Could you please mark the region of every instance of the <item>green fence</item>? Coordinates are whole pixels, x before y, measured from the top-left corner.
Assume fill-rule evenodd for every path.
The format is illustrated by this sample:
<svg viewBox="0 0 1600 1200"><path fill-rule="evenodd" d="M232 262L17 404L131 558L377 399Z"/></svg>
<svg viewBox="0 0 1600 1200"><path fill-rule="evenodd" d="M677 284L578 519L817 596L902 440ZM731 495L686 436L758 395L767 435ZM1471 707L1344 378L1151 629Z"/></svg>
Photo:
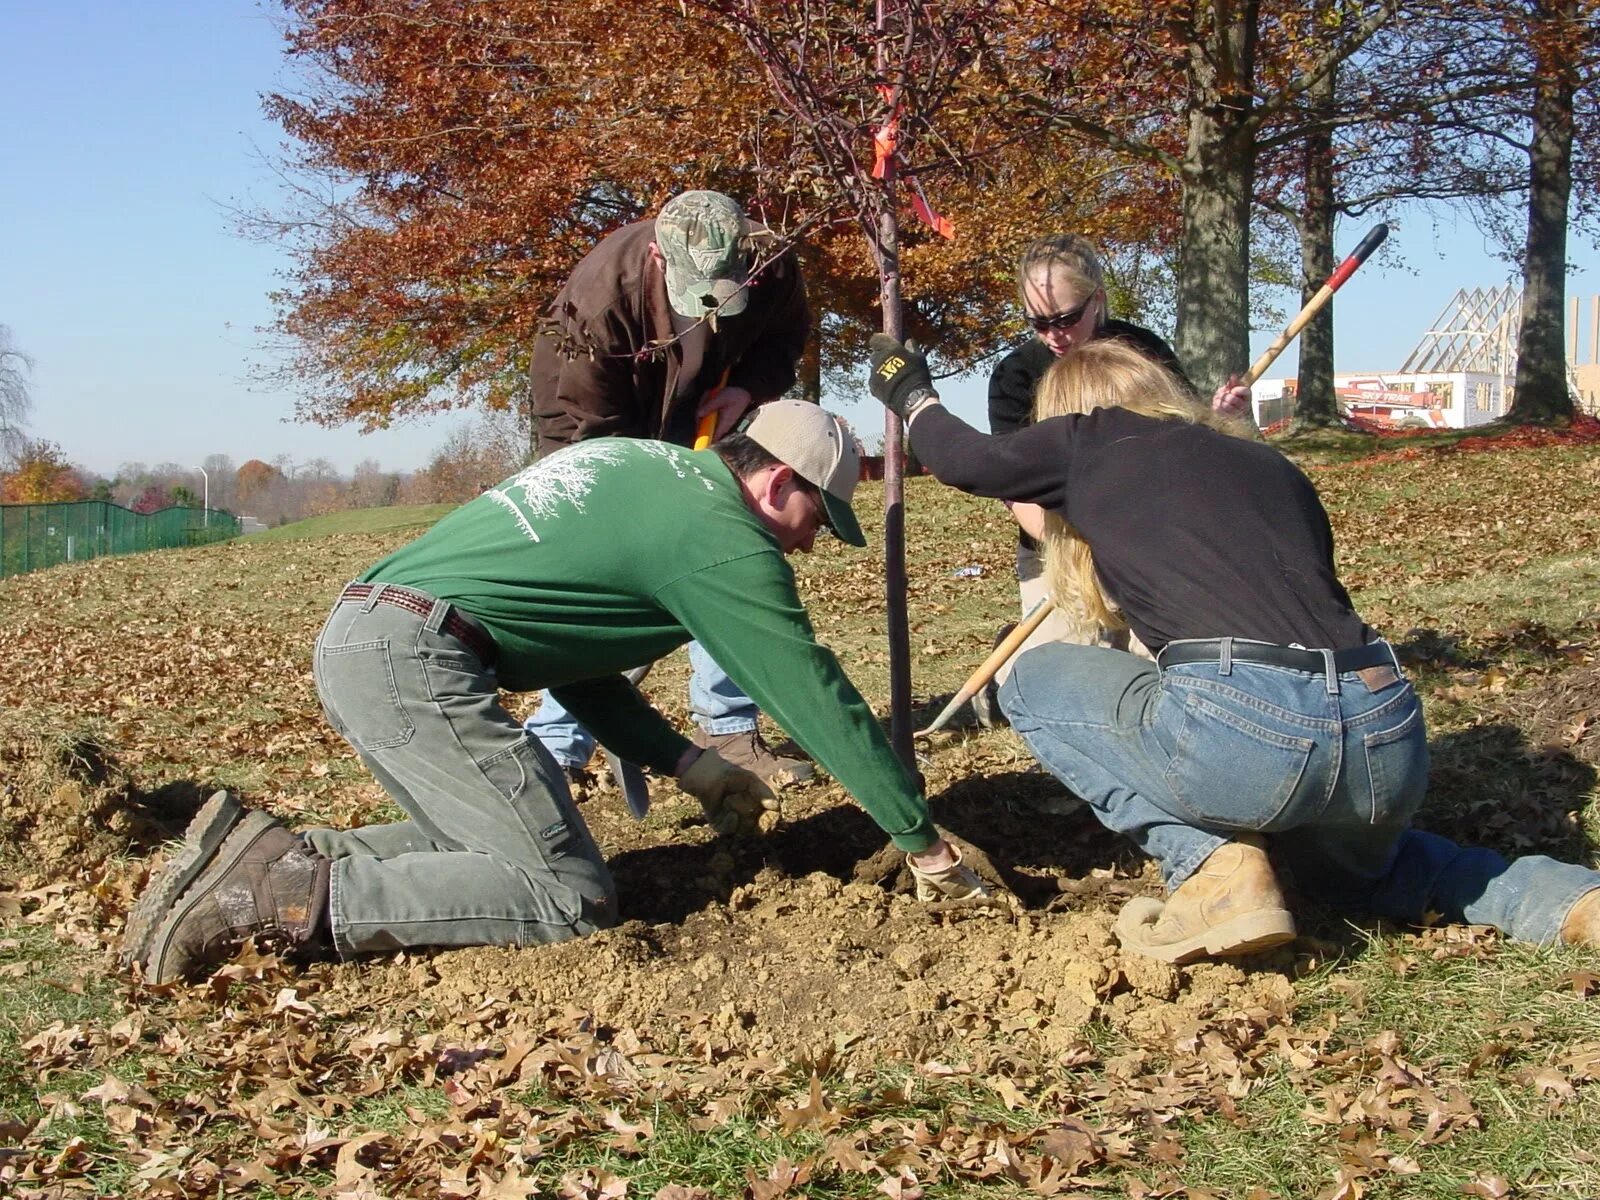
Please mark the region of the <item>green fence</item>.
<svg viewBox="0 0 1600 1200"><path fill-rule="evenodd" d="M229 512L172 506L145 515L108 502L87 502L23 505L0 505L0 578L65 563L103 556L209 543L239 536L239 519Z"/></svg>

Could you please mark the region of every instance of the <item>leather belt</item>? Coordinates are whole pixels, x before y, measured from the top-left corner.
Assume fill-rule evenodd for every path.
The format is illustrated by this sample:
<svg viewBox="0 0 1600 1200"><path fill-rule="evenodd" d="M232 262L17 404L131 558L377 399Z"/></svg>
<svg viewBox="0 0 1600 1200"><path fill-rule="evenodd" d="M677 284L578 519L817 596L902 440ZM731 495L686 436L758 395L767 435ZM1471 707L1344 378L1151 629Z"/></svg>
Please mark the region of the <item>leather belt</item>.
<svg viewBox="0 0 1600 1200"><path fill-rule="evenodd" d="M377 603L394 605L423 617L430 616L437 599L425 593L393 584L381 583L353 583L346 586L341 595L341 600L364 601L381 588ZM493 665L497 657L497 648L491 636L464 616L452 605L440 625L440 630L462 642L487 666Z"/></svg>
<svg viewBox="0 0 1600 1200"><path fill-rule="evenodd" d="M1322 650L1307 649L1253 641L1232 640L1230 657L1233 662L1275 666L1321 675L1327 667ZM1223 643L1221 639L1170 642L1157 657L1162 668L1188 663L1221 663L1223 656ZM1377 666L1395 666L1392 648L1386 641L1380 640L1360 647L1333 651L1334 670L1340 674Z"/></svg>

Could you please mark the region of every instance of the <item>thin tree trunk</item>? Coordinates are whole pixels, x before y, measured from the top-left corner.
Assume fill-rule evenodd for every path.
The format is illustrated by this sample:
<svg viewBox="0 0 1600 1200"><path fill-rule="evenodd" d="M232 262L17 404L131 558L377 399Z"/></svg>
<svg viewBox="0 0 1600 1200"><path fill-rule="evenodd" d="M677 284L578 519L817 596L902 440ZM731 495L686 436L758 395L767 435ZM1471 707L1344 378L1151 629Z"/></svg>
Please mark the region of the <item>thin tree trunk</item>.
<svg viewBox="0 0 1600 1200"><path fill-rule="evenodd" d="M1256 155L1250 124L1257 11L1254 0L1236 4L1223 0L1195 4L1197 27L1190 39L1188 67L1191 100L1187 146L1182 167L1182 251L1178 274L1175 348L1189 378L1204 395L1233 372L1241 372L1249 365L1249 223Z"/></svg>
<svg viewBox="0 0 1600 1200"><path fill-rule="evenodd" d="M1302 286L1301 305L1312 300L1336 267L1333 245L1335 196L1331 129L1321 128L1307 136L1304 153L1304 210L1299 216ZM1295 411L1295 424L1323 427L1336 424L1339 418L1334 382L1333 300L1328 301L1300 333ZM1335 77L1333 72L1311 90L1308 100L1314 111L1327 112L1333 100Z"/></svg>
<svg viewBox="0 0 1600 1200"><path fill-rule="evenodd" d="M884 428L885 582L890 694L890 742L912 776L918 778L910 716L911 706L908 601L905 549L904 476L905 471L904 428L898 416L886 407ZM895 204L895 163L891 157L883 183L883 207L878 216L876 246L880 277L880 294L884 333L899 341L903 336L898 229ZM877 56L880 73L887 75L888 53L884 0L877 0L876 19L878 38Z"/></svg>
<svg viewBox="0 0 1600 1200"><path fill-rule="evenodd" d="M1548 423L1571 418L1574 410L1567 384L1563 337L1567 227L1574 129L1572 61L1559 50L1568 42L1556 31L1575 20L1575 8L1569 0L1542 7L1544 19L1552 28L1536 29L1534 39L1537 82L1533 99L1533 127L1530 151L1528 226L1523 268L1524 280L1514 401L1504 420L1511 423Z"/></svg>

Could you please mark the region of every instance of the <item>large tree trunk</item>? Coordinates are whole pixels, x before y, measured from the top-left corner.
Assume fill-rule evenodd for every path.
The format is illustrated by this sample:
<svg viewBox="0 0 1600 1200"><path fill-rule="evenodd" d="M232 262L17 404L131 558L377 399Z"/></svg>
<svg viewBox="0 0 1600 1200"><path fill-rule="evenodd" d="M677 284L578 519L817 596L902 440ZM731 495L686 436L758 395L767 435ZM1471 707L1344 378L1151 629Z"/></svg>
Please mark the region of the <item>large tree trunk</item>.
<svg viewBox="0 0 1600 1200"><path fill-rule="evenodd" d="M805 345L799 365L798 380L802 399L820 405L822 396L822 367L821 344L825 322L823 314L818 313Z"/></svg>
<svg viewBox="0 0 1600 1200"><path fill-rule="evenodd" d="M1249 221L1256 160L1251 115L1257 12L1256 1L1202 0L1196 3L1188 53L1190 100L1188 140L1182 169L1182 250L1178 276L1175 348L1187 375L1205 396L1231 373L1243 371L1249 364Z"/></svg>
<svg viewBox="0 0 1600 1200"><path fill-rule="evenodd" d="M1307 136L1304 151L1304 210L1298 222L1302 263L1301 302L1303 306L1313 298L1336 268L1333 245L1335 208L1332 133L1330 128L1318 128ZM1334 380L1333 300L1329 301L1309 322L1300 335L1295 421L1299 425L1325 427L1339 422ZM1328 112L1334 96L1335 74L1331 73L1310 91L1308 100L1314 111Z"/></svg>
<svg viewBox="0 0 1600 1200"><path fill-rule="evenodd" d="M1537 81L1534 93L1527 238L1523 266L1524 280L1514 401L1504 420L1514 423L1547 423L1573 417L1573 404L1567 385L1563 339L1567 226L1574 126L1572 60L1560 50L1568 41L1557 32L1574 24L1576 14L1572 0L1556 0L1555 4L1541 5L1544 29L1536 28L1534 40Z"/></svg>

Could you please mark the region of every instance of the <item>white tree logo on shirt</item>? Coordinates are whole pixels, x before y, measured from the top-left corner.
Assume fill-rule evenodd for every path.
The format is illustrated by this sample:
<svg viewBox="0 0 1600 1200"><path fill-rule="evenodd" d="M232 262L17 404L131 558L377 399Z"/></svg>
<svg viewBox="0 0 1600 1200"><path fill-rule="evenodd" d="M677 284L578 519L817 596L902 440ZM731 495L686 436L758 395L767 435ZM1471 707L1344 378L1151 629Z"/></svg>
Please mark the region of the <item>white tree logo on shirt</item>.
<svg viewBox="0 0 1600 1200"><path fill-rule="evenodd" d="M565 507L580 514L584 511L584 499L594 484L599 467L619 464L626 458L626 444L621 440L598 439L569 446L529 466L485 495L511 512L525 536L535 543L540 541L533 522L551 519Z"/></svg>
<svg viewBox="0 0 1600 1200"><path fill-rule="evenodd" d="M698 465L687 457L683 449L673 444L648 440L635 443L639 449L650 456L664 459L673 469L678 478L686 480L692 472L706 490L713 490L714 484L700 470Z"/></svg>

